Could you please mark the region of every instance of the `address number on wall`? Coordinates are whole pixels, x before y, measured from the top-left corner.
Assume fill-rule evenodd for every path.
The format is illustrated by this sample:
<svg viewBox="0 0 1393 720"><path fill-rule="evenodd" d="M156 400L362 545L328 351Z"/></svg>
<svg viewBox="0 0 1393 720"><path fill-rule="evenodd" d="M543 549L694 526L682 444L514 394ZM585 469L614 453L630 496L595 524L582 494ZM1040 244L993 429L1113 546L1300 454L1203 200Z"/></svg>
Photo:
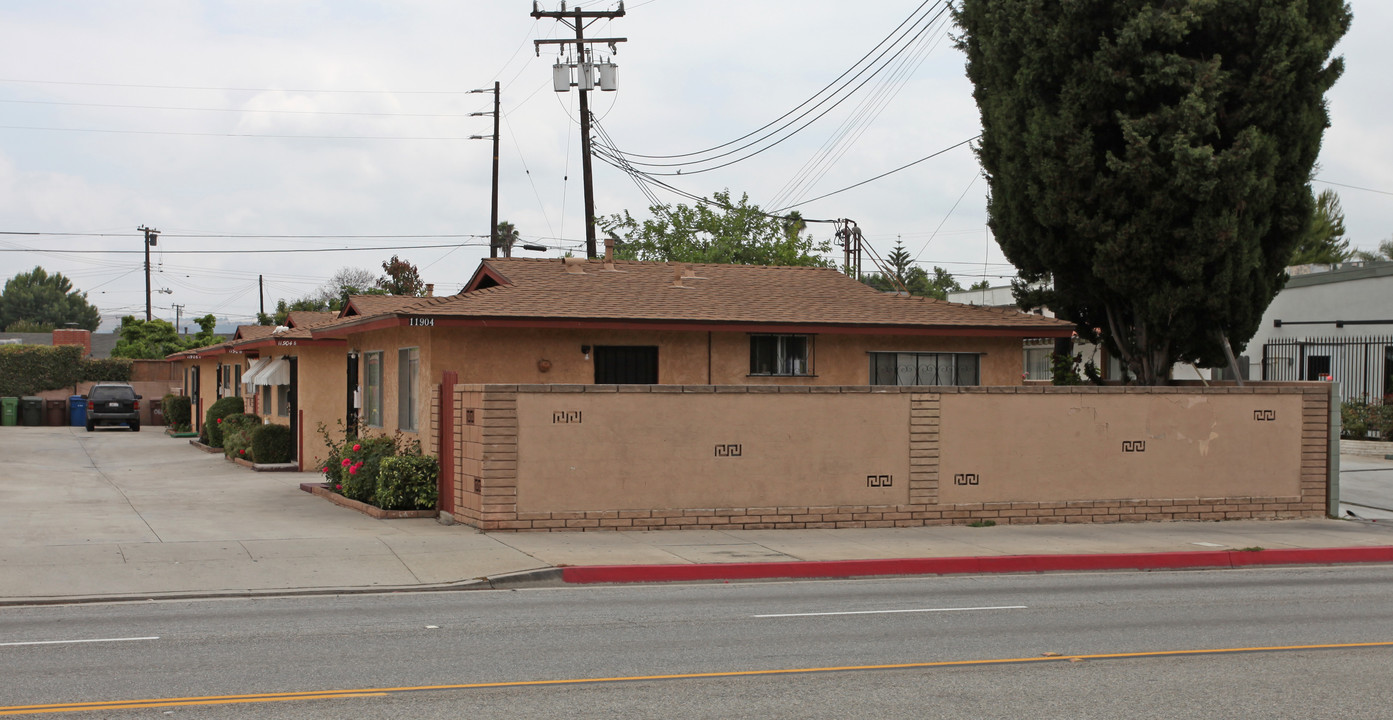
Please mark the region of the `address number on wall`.
<svg viewBox="0 0 1393 720"><path fill-rule="evenodd" d="M409 326L434 327L434 318L427 318L413 317L409 319Z"/></svg>

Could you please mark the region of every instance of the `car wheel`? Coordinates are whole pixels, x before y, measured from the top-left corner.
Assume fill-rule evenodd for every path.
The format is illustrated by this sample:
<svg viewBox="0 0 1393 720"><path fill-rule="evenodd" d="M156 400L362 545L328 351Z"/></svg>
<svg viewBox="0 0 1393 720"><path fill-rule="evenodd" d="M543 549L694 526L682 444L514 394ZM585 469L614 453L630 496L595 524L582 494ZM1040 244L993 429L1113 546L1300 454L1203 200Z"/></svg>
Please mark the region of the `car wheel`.
<svg viewBox="0 0 1393 720"><path fill-rule="evenodd" d="M141 426L139 422L133 422L128 424L132 432L139 432Z"/></svg>
<svg viewBox="0 0 1393 720"><path fill-rule="evenodd" d="M94 423L90 421L89 420L86 424L86 428L87 432L93 432L94 430Z"/></svg>

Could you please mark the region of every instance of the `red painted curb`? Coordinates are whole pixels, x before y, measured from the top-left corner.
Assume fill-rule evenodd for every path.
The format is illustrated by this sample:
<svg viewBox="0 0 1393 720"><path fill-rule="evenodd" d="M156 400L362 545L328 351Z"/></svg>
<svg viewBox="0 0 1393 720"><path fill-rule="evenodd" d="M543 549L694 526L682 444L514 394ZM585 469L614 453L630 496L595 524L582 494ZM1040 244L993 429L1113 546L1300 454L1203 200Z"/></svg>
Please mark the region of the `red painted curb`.
<svg viewBox="0 0 1393 720"><path fill-rule="evenodd" d="M905 575L931 575L1073 571L1211 568L1232 568L1285 565L1322 565L1393 562L1393 546L1312 549L1275 549L1256 551L1187 551L1181 552L990 556L837 561L815 561L654 565L581 566L561 568L563 582L575 584L809 578L842 578Z"/></svg>

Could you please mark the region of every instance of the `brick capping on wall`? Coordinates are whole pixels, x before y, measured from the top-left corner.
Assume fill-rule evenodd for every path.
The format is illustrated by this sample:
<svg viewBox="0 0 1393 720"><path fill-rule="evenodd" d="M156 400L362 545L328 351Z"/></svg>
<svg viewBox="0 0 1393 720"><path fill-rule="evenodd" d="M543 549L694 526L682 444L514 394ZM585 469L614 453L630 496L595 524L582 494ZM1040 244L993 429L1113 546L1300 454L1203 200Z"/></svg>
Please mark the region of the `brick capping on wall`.
<svg viewBox="0 0 1393 720"><path fill-rule="evenodd" d="M455 424L455 519L486 531L536 532L614 530L864 528L964 524L986 519L1001 524L1061 524L1193 520L1288 519L1326 516L1329 474L1330 386L1324 383L1260 383L1241 387L1215 383L1211 387L1053 386L954 387L849 386L509 385L456 385L452 401ZM537 512L520 509L518 502L519 394L630 393L867 394L909 394L909 501L905 504L748 507L620 508ZM1301 395L1300 493L1228 497L1124 498L939 504L939 433L941 397L948 394L975 395Z"/></svg>

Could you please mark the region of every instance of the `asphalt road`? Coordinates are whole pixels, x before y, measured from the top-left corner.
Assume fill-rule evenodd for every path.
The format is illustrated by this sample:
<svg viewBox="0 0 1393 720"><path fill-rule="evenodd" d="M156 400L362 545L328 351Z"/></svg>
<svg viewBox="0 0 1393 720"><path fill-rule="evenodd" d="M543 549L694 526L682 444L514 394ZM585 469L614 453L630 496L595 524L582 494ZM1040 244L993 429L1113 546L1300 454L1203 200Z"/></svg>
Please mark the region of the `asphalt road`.
<svg viewBox="0 0 1393 720"><path fill-rule="evenodd" d="M1102 717L1157 718L1230 717L1387 718L1393 710L1393 566L1202 572L1015 575L862 581L620 587L42 607L0 609L0 716L59 711L58 717L345 718L508 716L603 717Z"/></svg>

